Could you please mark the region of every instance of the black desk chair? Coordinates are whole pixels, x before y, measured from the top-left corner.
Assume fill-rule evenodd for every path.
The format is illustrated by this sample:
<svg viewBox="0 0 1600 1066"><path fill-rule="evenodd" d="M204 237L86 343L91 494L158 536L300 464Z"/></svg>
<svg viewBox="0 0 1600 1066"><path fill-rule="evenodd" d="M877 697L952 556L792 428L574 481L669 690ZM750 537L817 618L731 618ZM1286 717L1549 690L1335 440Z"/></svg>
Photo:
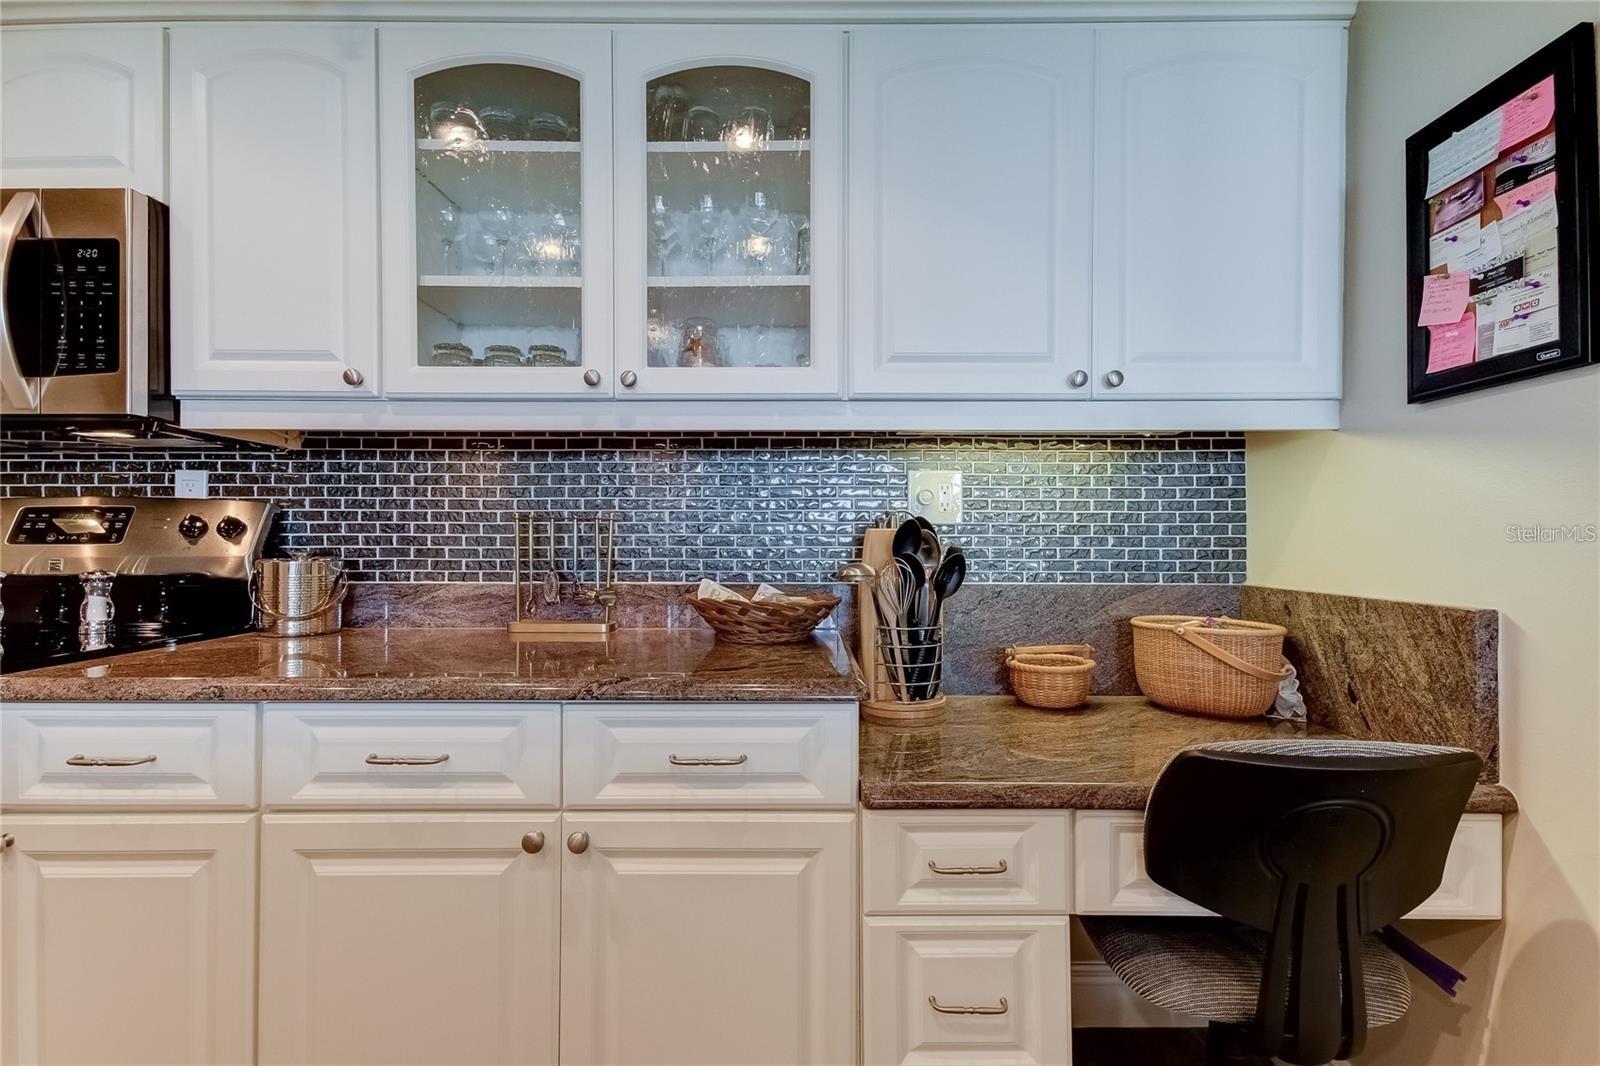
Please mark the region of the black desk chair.
<svg viewBox="0 0 1600 1066"><path fill-rule="evenodd" d="M1369 1026L1396 1021L1410 1005L1410 982L1401 960L1373 935L1417 906L1437 889L1454 832L1481 768L1481 758L1471 750L1384 742L1271 740L1214 743L1181 752L1166 766L1153 789L1145 817L1145 864L1153 882L1223 917L1216 919L1130 919L1083 917L1083 925L1112 970L1140 996L1167 1009L1212 1020L1207 1039L1207 1062L1228 1062L1237 1048L1297 1064L1320 1064L1358 1054Z"/></svg>

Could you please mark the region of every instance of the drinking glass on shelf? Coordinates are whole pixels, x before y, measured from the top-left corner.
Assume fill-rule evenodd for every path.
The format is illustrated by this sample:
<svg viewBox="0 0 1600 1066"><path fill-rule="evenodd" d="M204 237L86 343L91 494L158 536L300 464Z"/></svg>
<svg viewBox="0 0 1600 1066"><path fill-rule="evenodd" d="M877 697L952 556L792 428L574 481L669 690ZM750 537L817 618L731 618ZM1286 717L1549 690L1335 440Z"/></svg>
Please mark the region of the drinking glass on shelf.
<svg viewBox="0 0 1600 1066"><path fill-rule="evenodd" d="M432 139L444 142L447 147L456 147L474 145L486 135L478 115L470 108L457 101L436 101L429 108L429 133Z"/></svg>
<svg viewBox="0 0 1600 1066"><path fill-rule="evenodd" d="M764 191L756 190L752 195L752 200L741 213L739 229L738 252L745 265L745 272L758 275L784 272L785 266L794 262L795 227L783 213L776 210L769 202Z"/></svg>
<svg viewBox="0 0 1600 1066"><path fill-rule="evenodd" d="M444 367L462 367L472 365L473 351L463 343L455 341L441 341L433 344L431 348L430 365Z"/></svg>
<svg viewBox="0 0 1600 1066"><path fill-rule="evenodd" d="M688 107L686 89L674 83L660 83L654 88L647 104L647 139L656 142L675 140L682 134L683 123Z"/></svg>
<svg viewBox="0 0 1600 1066"><path fill-rule="evenodd" d="M681 240L681 232L677 215L667 207L664 196L658 194L653 197L649 218L649 232L651 241L649 270L651 274L658 276L669 274L668 264L676 254Z"/></svg>
<svg viewBox="0 0 1600 1066"><path fill-rule="evenodd" d="M481 228L477 228L463 241L468 257L481 266L479 273L489 276L496 274L502 265L504 249L502 242L492 234Z"/></svg>
<svg viewBox="0 0 1600 1066"><path fill-rule="evenodd" d="M694 212L690 224L690 240L696 259L704 261L706 273L712 273L719 256L725 252L728 241L727 227L723 213L718 210L712 194L702 194L698 210Z"/></svg>
<svg viewBox="0 0 1600 1066"><path fill-rule="evenodd" d="M762 150L773 137L773 123L770 113L765 107L747 106L738 109L722 131L722 138L730 150L736 152Z"/></svg>
<svg viewBox="0 0 1600 1066"><path fill-rule="evenodd" d="M578 130L561 115L551 112L539 112L528 117L524 126L526 139L533 141L549 141L570 142L578 139Z"/></svg>
<svg viewBox="0 0 1600 1066"><path fill-rule="evenodd" d="M722 365L722 355L715 321L704 317L688 317L683 323L677 363L679 367L691 368Z"/></svg>
<svg viewBox="0 0 1600 1066"><path fill-rule="evenodd" d="M520 367L526 365L525 359L521 349L518 345L496 344L491 344L485 347L485 364L490 367Z"/></svg>
<svg viewBox="0 0 1600 1066"><path fill-rule="evenodd" d="M496 261L499 270L503 272L505 254L519 220L519 213L507 203L497 198L492 198L487 201L477 217L481 232L494 240L500 251Z"/></svg>
<svg viewBox="0 0 1600 1066"><path fill-rule="evenodd" d="M466 214L453 202L447 201L437 209L435 216L438 224L443 252L442 274L457 274L461 272L461 264L457 246L465 234L467 225Z"/></svg>
<svg viewBox="0 0 1600 1066"><path fill-rule="evenodd" d="M478 119L485 133L490 139L501 140L515 140L523 129L521 117L511 108L501 105L485 105L478 110Z"/></svg>
<svg viewBox="0 0 1600 1066"><path fill-rule="evenodd" d="M723 121L715 110L704 105L697 105L688 109L682 122L682 140L695 142L716 141L723 139Z"/></svg>

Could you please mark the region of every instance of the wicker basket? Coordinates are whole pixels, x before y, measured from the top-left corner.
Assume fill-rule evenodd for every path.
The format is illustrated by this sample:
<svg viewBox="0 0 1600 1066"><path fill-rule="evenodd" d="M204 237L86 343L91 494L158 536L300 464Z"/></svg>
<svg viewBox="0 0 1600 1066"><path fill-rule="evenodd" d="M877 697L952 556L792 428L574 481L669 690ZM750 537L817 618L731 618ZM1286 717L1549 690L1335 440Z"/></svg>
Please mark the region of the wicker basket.
<svg viewBox="0 0 1600 1066"><path fill-rule="evenodd" d="M1139 688L1150 700L1164 707L1220 718L1247 718L1261 715L1274 703L1280 684L1290 673L1281 651L1286 632L1282 626L1220 617L1209 620L1192 616L1142 616L1131 618L1135 672Z"/></svg>
<svg viewBox="0 0 1600 1066"><path fill-rule="evenodd" d="M1009 654L1006 661L1013 691L1021 702L1039 708L1057 710L1079 707L1088 700L1090 681L1095 662L1079 655L1058 653Z"/></svg>
<svg viewBox="0 0 1600 1066"><path fill-rule="evenodd" d="M803 641L839 605L840 599L830 594L811 594L805 602L785 601L716 600L690 596L689 601L696 611L716 633L719 639L742 644L777 644Z"/></svg>
<svg viewBox="0 0 1600 1066"><path fill-rule="evenodd" d="M1005 657L1009 659L1017 656L1030 655L1070 655L1088 659L1094 654L1094 648L1087 644L1055 644L1053 645L1018 645L1005 648Z"/></svg>

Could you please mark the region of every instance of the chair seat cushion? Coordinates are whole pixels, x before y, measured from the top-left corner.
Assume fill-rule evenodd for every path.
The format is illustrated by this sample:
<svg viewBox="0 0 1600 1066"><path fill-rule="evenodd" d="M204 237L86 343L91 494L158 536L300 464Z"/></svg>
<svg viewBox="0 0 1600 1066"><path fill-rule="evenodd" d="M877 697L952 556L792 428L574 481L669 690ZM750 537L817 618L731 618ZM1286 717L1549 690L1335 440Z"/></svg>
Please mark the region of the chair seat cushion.
<svg viewBox="0 0 1600 1066"><path fill-rule="evenodd" d="M1242 1022L1255 1018L1267 943L1266 933L1223 919L1155 918L1119 918L1084 916L1081 923L1113 973L1142 998L1166 1010L1222 1022ZM1372 935L1362 938L1361 955L1369 1027L1387 1024L1401 1018L1410 1006L1411 988L1403 961Z"/></svg>

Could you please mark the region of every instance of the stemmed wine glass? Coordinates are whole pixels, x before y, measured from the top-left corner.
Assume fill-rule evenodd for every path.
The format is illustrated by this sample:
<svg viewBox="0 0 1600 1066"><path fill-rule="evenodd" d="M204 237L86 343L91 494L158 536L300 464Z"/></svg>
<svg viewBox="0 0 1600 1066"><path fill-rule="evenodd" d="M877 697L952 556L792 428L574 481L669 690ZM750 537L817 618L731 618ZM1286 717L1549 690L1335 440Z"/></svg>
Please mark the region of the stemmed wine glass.
<svg viewBox="0 0 1600 1066"><path fill-rule="evenodd" d="M722 215L716 208L713 197L704 193L690 223L692 249L696 257L706 260L706 274L711 274L718 255L723 251L726 240L726 227Z"/></svg>
<svg viewBox="0 0 1600 1066"><path fill-rule="evenodd" d="M456 253L456 247L466 234L467 216L456 204L447 200L436 212L443 252L443 274L455 274L461 272L460 258Z"/></svg>
<svg viewBox="0 0 1600 1066"><path fill-rule="evenodd" d="M483 232L495 241L499 249L496 265L495 273L503 273L505 252L519 220L517 212L508 204L502 200L496 198L488 200L479 216L479 223Z"/></svg>
<svg viewBox="0 0 1600 1066"><path fill-rule="evenodd" d="M666 205L664 195L654 195L649 220L649 226L654 264L653 274L664 277L668 272L668 264L677 253L680 240L679 224L674 214Z"/></svg>

